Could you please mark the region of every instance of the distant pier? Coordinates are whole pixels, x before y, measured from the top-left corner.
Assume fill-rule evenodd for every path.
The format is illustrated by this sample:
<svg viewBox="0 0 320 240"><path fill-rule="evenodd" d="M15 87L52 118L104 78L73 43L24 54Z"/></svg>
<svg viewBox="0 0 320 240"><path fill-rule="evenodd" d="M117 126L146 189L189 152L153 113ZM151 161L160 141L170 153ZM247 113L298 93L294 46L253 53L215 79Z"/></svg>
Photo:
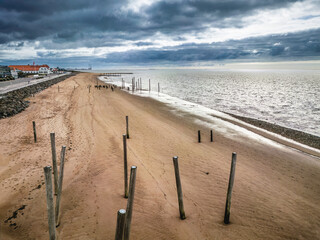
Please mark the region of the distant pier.
<svg viewBox="0 0 320 240"><path fill-rule="evenodd" d="M134 74L132 73L101 73L100 76L119 76L127 74Z"/></svg>

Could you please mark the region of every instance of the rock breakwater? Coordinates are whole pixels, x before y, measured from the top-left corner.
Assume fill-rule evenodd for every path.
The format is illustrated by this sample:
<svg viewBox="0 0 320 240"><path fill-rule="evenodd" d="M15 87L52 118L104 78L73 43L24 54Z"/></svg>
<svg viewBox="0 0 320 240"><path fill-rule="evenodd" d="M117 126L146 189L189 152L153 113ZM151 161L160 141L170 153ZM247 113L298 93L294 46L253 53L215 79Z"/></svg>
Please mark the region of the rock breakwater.
<svg viewBox="0 0 320 240"><path fill-rule="evenodd" d="M68 78L77 74L78 73L70 73L72 74L62 76L54 79L39 83L16 90L7 93L1 96L0 103L0 118L4 118L9 117L21 112L29 106L29 101L23 100L26 98L31 96L36 93L40 92L45 89Z"/></svg>

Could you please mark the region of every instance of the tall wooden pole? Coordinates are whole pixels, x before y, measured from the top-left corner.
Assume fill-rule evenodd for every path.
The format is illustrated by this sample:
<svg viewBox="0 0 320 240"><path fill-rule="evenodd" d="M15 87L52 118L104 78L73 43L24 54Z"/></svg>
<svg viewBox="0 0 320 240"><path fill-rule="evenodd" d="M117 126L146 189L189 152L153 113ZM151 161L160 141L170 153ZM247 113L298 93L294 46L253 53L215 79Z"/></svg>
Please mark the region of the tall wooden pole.
<svg viewBox="0 0 320 240"><path fill-rule="evenodd" d="M213 130L210 130L210 141L213 142Z"/></svg>
<svg viewBox="0 0 320 240"><path fill-rule="evenodd" d="M56 154L55 137L55 133L50 133L51 144L52 156L53 171L54 177L54 189L55 195L57 194L58 190L58 173L56 159Z"/></svg>
<svg viewBox="0 0 320 240"><path fill-rule="evenodd" d="M116 229L115 240L123 240L124 231L124 227L125 221L126 210L122 209L120 209L117 214L117 222Z"/></svg>
<svg viewBox="0 0 320 240"><path fill-rule="evenodd" d="M36 125L34 120L32 123L33 123L33 127L34 139L35 144L37 141L36 129Z"/></svg>
<svg viewBox="0 0 320 240"><path fill-rule="evenodd" d="M127 146L126 141L127 137L124 133L123 138L123 143L124 159L124 197L127 198L128 198L128 181L127 164Z"/></svg>
<svg viewBox="0 0 320 240"><path fill-rule="evenodd" d="M235 174L236 160L236 156L237 156L235 152L233 153L232 154L232 159L230 172L228 188L226 202L225 213L224 218L224 222L225 224L229 224L230 213L231 203L231 198L234 181Z"/></svg>
<svg viewBox="0 0 320 240"><path fill-rule="evenodd" d="M151 90L151 81L150 83L151 80L149 78L149 93Z"/></svg>
<svg viewBox="0 0 320 240"><path fill-rule="evenodd" d="M201 143L201 133L199 129L198 132L198 143Z"/></svg>
<svg viewBox="0 0 320 240"><path fill-rule="evenodd" d="M127 139L131 138L129 136L129 123L128 116L126 116L126 133Z"/></svg>
<svg viewBox="0 0 320 240"><path fill-rule="evenodd" d="M180 215L180 219L182 219L182 220L186 218L184 209L183 200L182 188L181 183L179 171L178 161L178 157L176 155L173 159L175 174L177 190L178 197L179 209Z"/></svg>
<svg viewBox="0 0 320 240"><path fill-rule="evenodd" d="M131 169L130 177L129 196L127 204L126 214L125 223L124 236L124 240L129 240L130 238L130 233L132 216L133 206L134 197L135 189L136 176L137 168L136 166L132 166Z"/></svg>
<svg viewBox="0 0 320 240"><path fill-rule="evenodd" d="M55 240L56 238L55 222L54 205L53 197L52 178L52 171L51 166L46 166L45 168L44 166L45 180L46 186L47 206L48 215L49 235L49 239L51 240Z"/></svg>
<svg viewBox="0 0 320 240"><path fill-rule="evenodd" d="M158 81L158 95L160 92L160 83Z"/></svg>
<svg viewBox="0 0 320 240"><path fill-rule="evenodd" d="M62 190L63 180L64 168L64 164L65 156L66 146L62 146L60 158L60 166L59 183L59 187L57 196L56 200L55 217L56 222L56 226L57 228L60 224L60 206Z"/></svg>

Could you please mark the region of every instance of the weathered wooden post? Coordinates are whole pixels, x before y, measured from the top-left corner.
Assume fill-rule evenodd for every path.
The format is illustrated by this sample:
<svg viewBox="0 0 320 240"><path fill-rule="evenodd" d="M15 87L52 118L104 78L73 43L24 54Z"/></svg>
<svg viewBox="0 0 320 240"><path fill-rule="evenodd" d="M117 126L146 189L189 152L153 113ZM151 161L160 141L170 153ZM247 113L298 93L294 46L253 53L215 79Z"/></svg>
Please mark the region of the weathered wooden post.
<svg viewBox="0 0 320 240"><path fill-rule="evenodd" d="M129 123L128 116L126 116L126 133L127 139L131 138L129 136Z"/></svg>
<svg viewBox="0 0 320 240"><path fill-rule="evenodd" d="M226 202L225 210L224 221L225 224L229 224L230 213L231 203L231 198L234 181L235 172L236 162L236 156L237 156L235 152L233 153L232 154L232 159L230 172L228 188Z"/></svg>
<svg viewBox="0 0 320 240"><path fill-rule="evenodd" d="M210 130L210 141L213 142L213 130Z"/></svg>
<svg viewBox="0 0 320 240"><path fill-rule="evenodd" d="M132 78L132 94L134 91L134 78Z"/></svg>
<svg viewBox="0 0 320 240"><path fill-rule="evenodd" d="M137 168L136 166L132 166L131 169L130 178L129 193L129 197L127 203L126 215L125 220L124 239L125 240L129 240L130 238L130 232L132 215L133 205L135 189L136 175Z"/></svg>
<svg viewBox="0 0 320 240"><path fill-rule="evenodd" d="M201 143L201 133L199 129L198 132L198 143Z"/></svg>
<svg viewBox="0 0 320 240"><path fill-rule="evenodd" d="M151 83L149 78L149 93L151 90Z"/></svg>
<svg viewBox="0 0 320 240"><path fill-rule="evenodd" d="M160 92L160 83L158 81L158 95Z"/></svg>
<svg viewBox="0 0 320 240"><path fill-rule="evenodd" d="M126 210L122 209L120 209L117 214L117 222L116 229L115 240L123 240L124 231L124 227L125 221Z"/></svg>
<svg viewBox="0 0 320 240"><path fill-rule="evenodd" d="M62 190L63 178L64 168L64 164L65 156L66 146L62 146L60 158L60 168L59 179L59 183L58 187L59 187L57 196L56 201L55 216L55 220L56 226L57 228L60 224L60 205Z"/></svg>
<svg viewBox="0 0 320 240"><path fill-rule="evenodd" d="M127 164L127 146L126 141L127 137L124 133L123 135L123 143L124 159L124 197L127 198L128 198L128 181Z"/></svg>
<svg viewBox="0 0 320 240"><path fill-rule="evenodd" d="M31 122L33 123L33 128L34 140L35 144L37 141L36 130L36 126L35 121Z"/></svg>
<svg viewBox="0 0 320 240"><path fill-rule="evenodd" d="M51 240L55 240L56 238L55 222L54 207L53 195L52 182L52 171L51 166L46 166L45 168L44 166L45 180L46 186L47 206L48 215L49 235L49 239Z"/></svg>
<svg viewBox="0 0 320 240"><path fill-rule="evenodd" d="M59 91L59 84L58 86L58 93Z"/></svg>
<svg viewBox="0 0 320 240"><path fill-rule="evenodd" d="M51 144L52 154L53 173L54 175L54 188L55 196L58 192L58 173L56 159L56 154L55 137L55 133L50 133Z"/></svg>
<svg viewBox="0 0 320 240"><path fill-rule="evenodd" d="M183 220L186 218L183 204L183 197L181 183L179 171L178 161L178 157L176 156L174 157L173 158L174 168L175 172L176 184L178 197L179 209L180 215L180 219Z"/></svg>

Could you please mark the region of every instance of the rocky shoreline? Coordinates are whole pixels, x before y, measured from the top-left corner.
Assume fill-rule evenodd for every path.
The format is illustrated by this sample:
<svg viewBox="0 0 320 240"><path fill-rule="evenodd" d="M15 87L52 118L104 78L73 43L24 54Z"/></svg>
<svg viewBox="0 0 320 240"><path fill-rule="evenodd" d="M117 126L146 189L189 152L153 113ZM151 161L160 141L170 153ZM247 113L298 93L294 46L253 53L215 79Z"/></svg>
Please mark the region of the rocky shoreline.
<svg viewBox="0 0 320 240"><path fill-rule="evenodd" d="M291 139L295 141L306 145L317 149L320 149L320 137L300 131L288 128L274 124L264 121L246 117L235 115L236 114L226 113L229 115L252 125L269 131L280 135L287 138Z"/></svg>
<svg viewBox="0 0 320 240"><path fill-rule="evenodd" d="M23 100L28 97L29 97L33 94L37 93L55 84L65 80L66 79L77 74L78 73L70 73L72 74L62 76L54 79L39 83L29 86L16 90L7 93L1 96L0 103L0 119L12 116L21 112L29 106L29 101Z"/></svg>

